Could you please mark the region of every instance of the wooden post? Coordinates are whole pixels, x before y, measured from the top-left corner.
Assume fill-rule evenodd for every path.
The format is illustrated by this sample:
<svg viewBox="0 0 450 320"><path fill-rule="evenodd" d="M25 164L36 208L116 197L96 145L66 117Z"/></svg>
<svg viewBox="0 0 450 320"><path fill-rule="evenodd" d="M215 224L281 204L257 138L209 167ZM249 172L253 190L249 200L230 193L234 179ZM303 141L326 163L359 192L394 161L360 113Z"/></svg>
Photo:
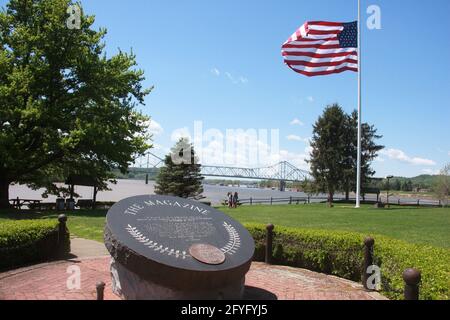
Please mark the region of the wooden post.
<svg viewBox="0 0 450 320"><path fill-rule="evenodd" d="M63 214L62 214L58 216L59 225L58 226L58 241L57 245L59 252L60 256L61 255L65 254L65 243L67 235L67 216Z"/></svg>
<svg viewBox="0 0 450 320"><path fill-rule="evenodd" d="M362 280L364 288L369 291L368 284L368 280L370 276L367 271L368 271L369 267L373 265L373 254L374 244L375 242L373 238L369 237L367 237L364 241L365 248L364 251L364 267Z"/></svg>
<svg viewBox="0 0 450 320"><path fill-rule="evenodd" d="M254 204L253 203L253 200L251 196L250 198L250 205Z"/></svg>
<svg viewBox="0 0 450 320"><path fill-rule="evenodd" d="M271 197L270 203L272 206L273 202L273 198Z"/></svg>
<svg viewBox="0 0 450 320"><path fill-rule="evenodd" d="M290 201L289 203L291 206L292 202L292 196L290 196Z"/></svg>
<svg viewBox="0 0 450 320"><path fill-rule="evenodd" d="M270 224L266 226L266 245L265 262L266 264L270 264L272 263L273 249L273 235L274 225L272 224Z"/></svg>
<svg viewBox="0 0 450 320"><path fill-rule="evenodd" d="M97 300L104 300L104 292L105 286L106 286L104 282L98 282L96 285L97 296Z"/></svg>
<svg viewBox="0 0 450 320"><path fill-rule="evenodd" d="M404 296L405 300L419 300L419 285L421 281L421 273L419 270L413 269L406 269L403 274L403 278L405 282Z"/></svg>

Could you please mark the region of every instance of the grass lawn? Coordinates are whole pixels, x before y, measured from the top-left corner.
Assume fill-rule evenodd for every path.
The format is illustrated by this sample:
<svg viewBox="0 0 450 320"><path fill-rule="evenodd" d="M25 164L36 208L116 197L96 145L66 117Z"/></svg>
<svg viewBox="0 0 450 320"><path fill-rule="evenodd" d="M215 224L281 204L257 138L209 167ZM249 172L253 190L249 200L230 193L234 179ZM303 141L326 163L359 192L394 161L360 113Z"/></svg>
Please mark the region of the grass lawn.
<svg viewBox="0 0 450 320"><path fill-rule="evenodd" d="M260 223L264 224L271 223L278 225L293 227L352 231L370 234L379 234L414 243L427 244L439 247L450 248L450 208L432 208L394 207L390 209L375 209L369 206L365 206L359 210L354 209L351 205L338 204L333 208L328 208L323 204L310 204L312 205L244 206L237 209L218 208L222 211L243 223ZM103 242L103 230L106 211L81 211L69 214L68 226L71 233L77 236ZM57 213L29 214L0 212L0 224L4 219L31 218L57 218Z"/></svg>

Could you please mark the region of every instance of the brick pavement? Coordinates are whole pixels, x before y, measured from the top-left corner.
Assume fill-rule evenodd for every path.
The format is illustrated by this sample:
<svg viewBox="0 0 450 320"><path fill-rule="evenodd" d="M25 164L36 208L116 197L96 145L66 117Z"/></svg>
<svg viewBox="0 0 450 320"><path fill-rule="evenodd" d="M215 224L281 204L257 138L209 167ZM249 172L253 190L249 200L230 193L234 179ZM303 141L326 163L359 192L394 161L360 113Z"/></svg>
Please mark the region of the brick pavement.
<svg viewBox="0 0 450 320"><path fill-rule="evenodd" d="M78 259L49 263L16 270L0 274L0 300L93 300L97 297L95 283L102 281L106 283L105 300L120 300L111 291L111 283L109 271L109 257ZM364 291L361 285L345 280L301 269L297 269L283 266L271 266L260 263L253 263L251 269L246 278L246 299L310 300L371 300L384 299L381 295ZM81 274L81 289L68 290L66 282L71 275L67 269L72 266L80 267Z"/></svg>

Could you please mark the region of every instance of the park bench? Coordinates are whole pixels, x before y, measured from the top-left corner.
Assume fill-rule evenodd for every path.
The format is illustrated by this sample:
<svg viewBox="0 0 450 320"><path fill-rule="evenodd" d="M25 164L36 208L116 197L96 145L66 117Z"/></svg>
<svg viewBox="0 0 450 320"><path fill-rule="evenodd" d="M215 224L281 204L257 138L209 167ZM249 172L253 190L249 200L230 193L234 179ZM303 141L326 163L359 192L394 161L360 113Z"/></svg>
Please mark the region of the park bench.
<svg viewBox="0 0 450 320"><path fill-rule="evenodd" d="M77 201L76 207L80 208L81 209L91 209L93 206L93 200L89 200L81 199Z"/></svg>
<svg viewBox="0 0 450 320"><path fill-rule="evenodd" d="M17 209L21 209L22 207L22 206L26 205L35 207L39 207L42 201L41 200L25 199L21 199L18 197L15 199L11 199L10 202L12 202L12 206Z"/></svg>

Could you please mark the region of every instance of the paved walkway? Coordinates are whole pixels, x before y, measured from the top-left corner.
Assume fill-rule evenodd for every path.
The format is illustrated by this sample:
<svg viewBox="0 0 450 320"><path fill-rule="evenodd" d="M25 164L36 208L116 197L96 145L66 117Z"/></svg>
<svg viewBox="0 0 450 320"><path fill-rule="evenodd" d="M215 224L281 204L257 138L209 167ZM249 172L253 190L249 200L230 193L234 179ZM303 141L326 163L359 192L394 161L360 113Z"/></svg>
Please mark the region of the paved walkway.
<svg viewBox="0 0 450 320"><path fill-rule="evenodd" d="M112 293L109 269L109 257L96 257L98 258L75 259L38 265L0 274L0 300L96 300L96 283L103 280L107 285L105 291L105 300L118 300L119 298ZM246 278L246 299L265 300L273 299L284 300L373 300L384 299L381 295L364 291L361 285L334 277L316 273L310 271L280 266L271 266L260 263L253 263L251 269ZM80 287L68 289L68 285L77 285L76 281L72 281L74 273L79 269L81 276Z"/></svg>
<svg viewBox="0 0 450 320"><path fill-rule="evenodd" d="M104 244L99 242L80 238L72 237L71 240L71 254L76 257L79 258L97 257L104 256L108 256L109 254Z"/></svg>

